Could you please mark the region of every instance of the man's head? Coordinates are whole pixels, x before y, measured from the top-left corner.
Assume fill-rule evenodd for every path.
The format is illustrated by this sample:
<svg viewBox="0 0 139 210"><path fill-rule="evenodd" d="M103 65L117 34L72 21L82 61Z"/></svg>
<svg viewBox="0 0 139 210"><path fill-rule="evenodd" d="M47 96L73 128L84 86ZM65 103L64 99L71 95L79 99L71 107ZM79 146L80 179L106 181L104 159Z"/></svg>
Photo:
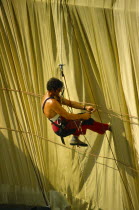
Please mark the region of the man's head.
<svg viewBox="0 0 139 210"><path fill-rule="evenodd" d="M63 86L64 88L63 82L58 79L53 77L54 78L49 79L47 83L46 87L48 91L54 91L55 92L57 90L62 90Z"/></svg>

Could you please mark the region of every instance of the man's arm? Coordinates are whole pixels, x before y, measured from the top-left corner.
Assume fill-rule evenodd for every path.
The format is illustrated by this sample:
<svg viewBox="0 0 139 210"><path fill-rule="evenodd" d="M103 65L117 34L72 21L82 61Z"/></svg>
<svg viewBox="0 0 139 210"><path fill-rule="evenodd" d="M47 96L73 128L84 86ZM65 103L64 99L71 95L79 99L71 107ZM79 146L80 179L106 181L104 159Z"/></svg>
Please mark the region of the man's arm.
<svg viewBox="0 0 139 210"><path fill-rule="evenodd" d="M71 101L64 98L62 98L62 104L64 105L68 105L66 106L72 107L78 109L86 110L90 112L92 112L93 110L93 112L97 110L92 106L87 106L82 104L75 101Z"/></svg>
<svg viewBox="0 0 139 210"><path fill-rule="evenodd" d="M57 101L53 99L54 100L50 100L49 103L49 105L53 111L60 115L61 116L62 116L67 119L72 120L82 119L86 120L90 118L91 116L91 114L90 113L78 114L68 113Z"/></svg>
<svg viewBox="0 0 139 210"><path fill-rule="evenodd" d="M68 105L66 106L72 107L78 109L84 109L84 105L81 104L75 101L71 101L64 98L62 98L62 104L64 105Z"/></svg>

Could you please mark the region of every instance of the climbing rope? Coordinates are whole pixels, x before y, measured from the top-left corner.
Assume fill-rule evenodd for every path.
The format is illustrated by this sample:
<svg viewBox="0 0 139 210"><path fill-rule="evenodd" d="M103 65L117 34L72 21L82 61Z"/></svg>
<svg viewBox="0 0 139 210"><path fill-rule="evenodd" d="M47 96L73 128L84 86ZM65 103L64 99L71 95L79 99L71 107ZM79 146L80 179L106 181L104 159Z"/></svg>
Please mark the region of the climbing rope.
<svg viewBox="0 0 139 210"><path fill-rule="evenodd" d="M61 13L60 11L60 22L61 28L60 26L61 30L61 42L60 40L61 44L61 50L60 54L61 52L60 58L61 60L59 65L61 74L61 76L64 80L65 89L66 89L69 101L70 103L71 101L70 96L67 84L65 75L63 69L64 64L63 64L62 49L63 34L62 27L63 29L62 25L63 26L62 10L63 12L62 0L60 2ZM83 171L81 161L79 156L79 152L78 154L78 158L80 171L82 175L83 175ZM68 107L70 106L67 106L70 113L74 113L73 112L72 106ZM75 120L73 120L73 122L77 128L78 130L79 128ZM85 188L85 198L86 196L86 186ZM85 180L84 177L85 176L81 176L83 177L83 180ZM64 15L64 12L63 13Z"/></svg>

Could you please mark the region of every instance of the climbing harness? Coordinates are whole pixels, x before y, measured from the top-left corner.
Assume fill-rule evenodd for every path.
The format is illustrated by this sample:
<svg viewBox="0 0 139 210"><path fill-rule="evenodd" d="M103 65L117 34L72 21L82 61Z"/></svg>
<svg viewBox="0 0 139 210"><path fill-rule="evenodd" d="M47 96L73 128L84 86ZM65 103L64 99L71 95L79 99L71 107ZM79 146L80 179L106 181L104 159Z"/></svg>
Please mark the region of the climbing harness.
<svg viewBox="0 0 139 210"><path fill-rule="evenodd" d="M68 136L74 133L76 129L70 129L66 130L68 129L65 130L66 124L67 126L67 121L65 119L61 119L61 116L57 116L59 117L55 120L59 123L57 123L51 119L48 120L51 121L52 124L59 128L59 130L55 132L57 135L61 137L61 140L63 144L65 144L64 137ZM44 102L42 108L44 114L44 109L46 102L50 99L56 99L53 97L49 97L47 98L46 98Z"/></svg>

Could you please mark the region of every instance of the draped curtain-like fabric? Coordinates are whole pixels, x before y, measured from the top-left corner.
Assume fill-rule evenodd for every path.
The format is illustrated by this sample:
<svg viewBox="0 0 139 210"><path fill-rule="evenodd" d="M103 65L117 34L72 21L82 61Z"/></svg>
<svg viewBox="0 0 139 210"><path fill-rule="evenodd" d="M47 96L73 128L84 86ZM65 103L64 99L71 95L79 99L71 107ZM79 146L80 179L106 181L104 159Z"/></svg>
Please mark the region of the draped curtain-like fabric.
<svg viewBox="0 0 139 210"><path fill-rule="evenodd" d="M43 206L50 205L52 209L76 209L89 210L93 209L114 210L137 210L139 206L139 169L138 165L139 151L139 108L138 104L139 98L139 33L138 29L139 17L139 4L138 0L43 0L0 0L0 7L0 123L0 204L9 204L39 205ZM88 130L86 136L79 136L82 141L88 142L88 148L74 148L69 145L71 136L65 138L66 146L62 145L60 138L53 133L50 123L43 114L41 108L41 100L46 90L46 83L50 77L56 77L62 80L59 64L64 64L63 70L65 77L64 83L65 87L64 97L87 104L92 104L97 110L91 117L100 122L110 123L112 127L112 132L107 131L104 136ZM82 110L73 110L75 114Z"/></svg>

